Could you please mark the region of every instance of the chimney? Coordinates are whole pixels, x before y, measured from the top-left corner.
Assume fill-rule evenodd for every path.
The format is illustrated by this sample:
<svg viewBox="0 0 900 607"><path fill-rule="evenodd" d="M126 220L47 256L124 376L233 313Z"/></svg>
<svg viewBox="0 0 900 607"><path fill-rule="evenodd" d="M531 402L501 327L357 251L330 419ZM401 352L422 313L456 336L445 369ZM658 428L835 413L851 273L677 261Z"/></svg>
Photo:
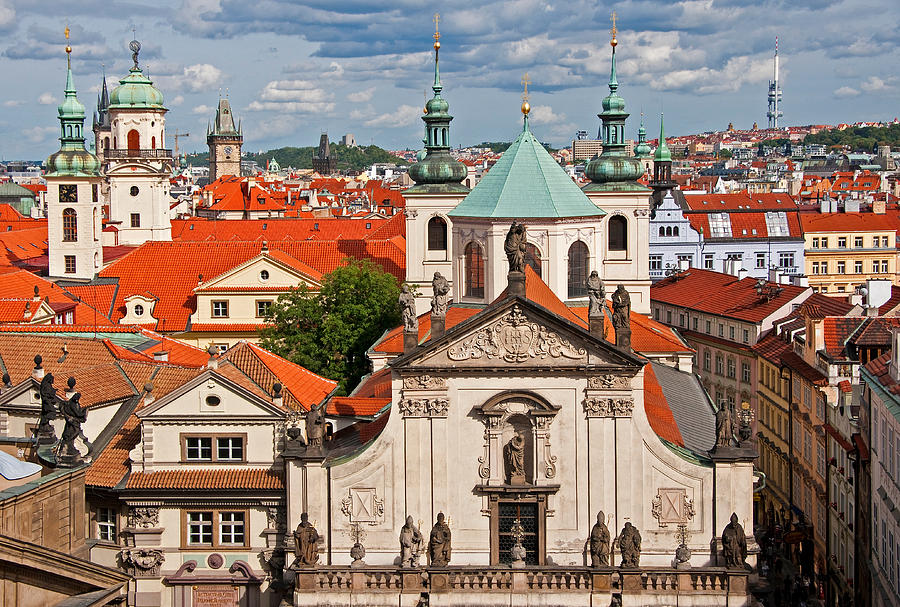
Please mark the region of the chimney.
<svg viewBox="0 0 900 607"><path fill-rule="evenodd" d="M73 377L71 375L67 381L67 387L65 393L66 399L70 399L74 396L75 392L76 379Z"/></svg>
<svg viewBox="0 0 900 607"><path fill-rule="evenodd" d="M742 267L740 267L737 271L737 276L739 280L743 280L745 277L746 279L750 272L746 269Z"/></svg>
<svg viewBox="0 0 900 607"><path fill-rule="evenodd" d="M863 295L860 293L851 293L847 299L849 304L855 306L857 305L862 306L863 304Z"/></svg>
<svg viewBox="0 0 900 607"><path fill-rule="evenodd" d="M168 351L162 350L153 353L153 357L155 361L164 362L168 361L168 355L169 355Z"/></svg>
<svg viewBox="0 0 900 607"><path fill-rule="evenodd" d="M891 298L892 290L892 281L883 279L870 279L866 281L866 306L877 309L886 303Z"/></svg>
<svg viewBox="0 0 900 607"><path fill-rule="evenodd" d="M44 376L44 370L42 366L42 355L37 355L33 358L35 365L32 372L32 376L35 380L40 381Z"/></svg>
<svg viewBox="0 0 900 607"><path fill-rule="evenodd" d="M153 383L148 381L143 387L144 393L144 397L143 401L145 406L151 404L156 399L152 392L154 388Z"/></svg>
<svg viewBox="0 0 900 607"><path fill-rule="evenodd" d="M791 284L794 286L805 287L809 287L809 280L807 275L803 274L799 274L791 276Z"/></svg>
<svg viewBox="0 0 900 607"><path fill-rule="evenodd" d="M845 203L844 209L845 213L858 213L860 210L860 203L858 199L847 199Z"/></svg>
<svg viewBox="0 0 900 607"><path fill-rule="evenodd" d="M207 364L207 368L212 370L217 369L218 363L218 357L217 359L218 349L213 345L211 343L207 350L209 357Z"/></svg>
<svg viewBox="0 0 900 607"><path fill-rule="evenodd" d="M886 213L886 200L873 200L872 205L872 212L875 214L880 214L882 215Z"/></svg>
<svg viewBox="0 0 900 607"><path fill-rule="evenodd" d="M272 385L273 399L273 404L279 407L283 406L283 387L281 383L276 382Z"/></svg>

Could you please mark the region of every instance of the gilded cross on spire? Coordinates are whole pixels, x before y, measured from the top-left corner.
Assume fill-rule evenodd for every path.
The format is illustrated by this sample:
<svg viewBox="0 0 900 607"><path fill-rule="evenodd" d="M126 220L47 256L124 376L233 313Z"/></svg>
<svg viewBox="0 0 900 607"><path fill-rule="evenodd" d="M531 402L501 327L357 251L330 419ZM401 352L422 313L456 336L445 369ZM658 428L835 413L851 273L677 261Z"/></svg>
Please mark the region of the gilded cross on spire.
<svg viewBox="0 0 900 607"><path fill-rule="evenodd" d="M613 48L617 45L617 15L616 11L613 11L611 16L612 28L610 29L610 33L612 37L610 43Z"/></svg>
<svg viewBox="0 0 900 607"><path fill-rule="evenodd" d="M69 68L71 67L70 56L72 49L69 43L70 30L67 24L64 31L66 43L65 51L67 54L67 63Z"/></svg>
<svg viewBox="0 0 900 607"><path fill-rule="evenodd" d="M440 38L439 27L440 17L439 13L436 12L433 17L433 19L435 26L435 31L433 35L434 41L434 48L439 50L440 46L439 40Z"/></svg>
<svg viewBox="0 0 900 607"><path fill-rule="evenodd" d="M524 87L524 91L522 95L523 102L521 108L522 113L527 117L530 111L529 97L528 86L531 82L529 78L527 71L522 77L521 82Z"/></svg>

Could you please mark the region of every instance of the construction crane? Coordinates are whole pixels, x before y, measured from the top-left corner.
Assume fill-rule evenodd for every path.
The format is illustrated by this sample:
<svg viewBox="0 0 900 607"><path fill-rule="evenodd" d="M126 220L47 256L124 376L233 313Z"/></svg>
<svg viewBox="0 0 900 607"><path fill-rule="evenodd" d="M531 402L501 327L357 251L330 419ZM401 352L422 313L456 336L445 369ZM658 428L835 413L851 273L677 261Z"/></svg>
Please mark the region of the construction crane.
<svg viewBox="0 0 900 607"><path fill-rule="evenodd" d="M179 138L189 137L190 135L189 133L179 132L176 128L174 135L174 155L176 162L179 156L179 143L178 145Z"/></svg>

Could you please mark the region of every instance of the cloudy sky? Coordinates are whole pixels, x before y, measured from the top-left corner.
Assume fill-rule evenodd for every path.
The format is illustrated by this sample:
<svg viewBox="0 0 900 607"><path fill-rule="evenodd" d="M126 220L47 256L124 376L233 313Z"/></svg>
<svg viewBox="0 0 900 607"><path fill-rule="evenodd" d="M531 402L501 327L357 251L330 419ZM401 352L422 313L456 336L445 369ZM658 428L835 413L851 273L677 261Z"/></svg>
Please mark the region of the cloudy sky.
<svg viewBox="0 0 900 607"><path fill-rule="evenodd" d="M56 107L63 93L65 68L63 29L69 22L76 82L81 100L92 111L104 67L112 85L128 71L133 27L142 44L141 61L166 97L169 137L177 129L191 133L182 143L189 151L205 148L205 128L220 94L228 94L236 114L243 122L246 150L261 150L284 145L314 145L323 129L335 140L348 131L360 141L394 149L421 146L421 108L431 80L434 7L441 11L441 74L453 116L452 144L512 139L520 127L521 77L527 71L531 80L533 129L543 140L564 145L579 128L596 135L601 98L608 92L610 12L615 8L620 22L618 61L620 89L630 111L629 136L635 137L642 108L651 137L658 131L658 113L665 110L668 135L724 128L731 120L739 129L765 123L767 79L771 78L774 37L779 35L786 124L833 123L894 118L900 97L898 25L900 10L897 0L630 0L619 1L469 0L425 4L415 0L395 0L383 3L359 0L101 0L0 0L0 155L4 159L45 157L56 149Z"/></svg>

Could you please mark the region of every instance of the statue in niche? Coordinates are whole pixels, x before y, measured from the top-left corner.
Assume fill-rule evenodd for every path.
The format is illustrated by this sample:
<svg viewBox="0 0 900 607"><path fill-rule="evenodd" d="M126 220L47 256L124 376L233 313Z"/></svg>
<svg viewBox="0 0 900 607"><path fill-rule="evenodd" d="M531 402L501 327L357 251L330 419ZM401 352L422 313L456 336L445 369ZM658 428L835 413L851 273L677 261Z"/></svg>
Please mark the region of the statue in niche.
<svg viewBox="0 0 900 607"><path fill-rule="evenodd" d="M505 239L504 250L507 256L509 264L509 272L524 272L525 266L525 258L527 239L526 228L523 223L514 221L509 230Z"/></svg>
<svg viewBox="0 0 900 607"><path fill-rule="evenodd" d="M315 528L308 520L308 513L304 512L301 515L301 521L293 534L295 545L295 555L298 564L305 567L311 567L315 566L319 558L318 551L318 542L320 537Z"/></svg>
<svg viewBox="0 0 900 607"><path fill-rule="evenodd" d="M747 545L745 532L735 512L730 516L730 522L723 531L721 539L726 568L742 569L744 568L747 552Z"/></svg>
<svg viewBox="0 0 900 607"><path fill-rule="evenodd" d="M586 284L589 300L589 305L588 316L591 318L602 318L604 313L603 309L605 297L605 289L603 284L599 277L598 272L595 270L591 272Z"/></svg>
<svg viewBox="0 0 900 607"><path fill-rule="evenodd" d="M435 272L432 284L433 289L432 308L432 315L439 317L445 317L448 309L449 301L450 284L444 276L439 272Z"/></svg>
<svg viewBox="0 0 900 607"><path fill-rule="evenodd" d="M637 528L633 526L631 522L626 522L619 539L619 547L622 558L621 567L626 568L639 568L641 545L641 537Z"/></svg>
<svg viewBox="0 0 900 607"><path fill-rule="evenodd" d="M614 327L618 329L630 327L630 296L623 284L619 284L617 288L612 294L611 299L613 310L613 316L612 320Z"/></svg>
<svg viewBox="0 0 900 607"><path fill-rule="evenodd" d="M305 424L307 439L307 450L313 451L322 449L325 430L325 424L322 409L323 405L319 407L311 406L306 416Z"/></svg>
<svg viewBox="0 0 900 607"><path fill-rule="evenodd" d="M589 551L591 559L591 567L605 567L609 566L610 552L610 533L606 524L604 512L600 511L597 516L597 521L591 531L589 539Z"/></svg>
<svg viewBox="0 0 900 607"><path fill-rule="evenodd" d="M716 431L717 441L715 445L725 447L730 446L733 435L733 431L730 408L727 404L723 402L716 413Z"/></svg>
<svg viewBox="0 0 900 607"><path fill-rule="evenodd" d="M401 567L419 567L419 558L424 546L424 538L414 523L413 517L410 515L401 529L399 538L401 551Z"/></svg>
<svg viewBox="0 0 900 607"><path fill-rule="evenodd" d="M517 485L525 484L526 480L525 473L525 450L526 444L525 431L521 429L516 429L515 436L503 447L503 454L506 473L510 484Z"/></svg>
<svg viewBox="0 0 900 607"><path fill-rule="evenodd" d="M410 291L409 285L403 284L401 287L401 293L398 300L401 311L401 316L405 332L418 332L418 321L415 308L415 297Z"/></svg>
<svg viewBox="0 0 900 607"><path fill-rule="evenodd" d="M430 562L431 566L448 566L451 555L451 532L448 524L446 523L444 514L441 511L437 516L437 520L431 532L428 547Z"/></svg>

